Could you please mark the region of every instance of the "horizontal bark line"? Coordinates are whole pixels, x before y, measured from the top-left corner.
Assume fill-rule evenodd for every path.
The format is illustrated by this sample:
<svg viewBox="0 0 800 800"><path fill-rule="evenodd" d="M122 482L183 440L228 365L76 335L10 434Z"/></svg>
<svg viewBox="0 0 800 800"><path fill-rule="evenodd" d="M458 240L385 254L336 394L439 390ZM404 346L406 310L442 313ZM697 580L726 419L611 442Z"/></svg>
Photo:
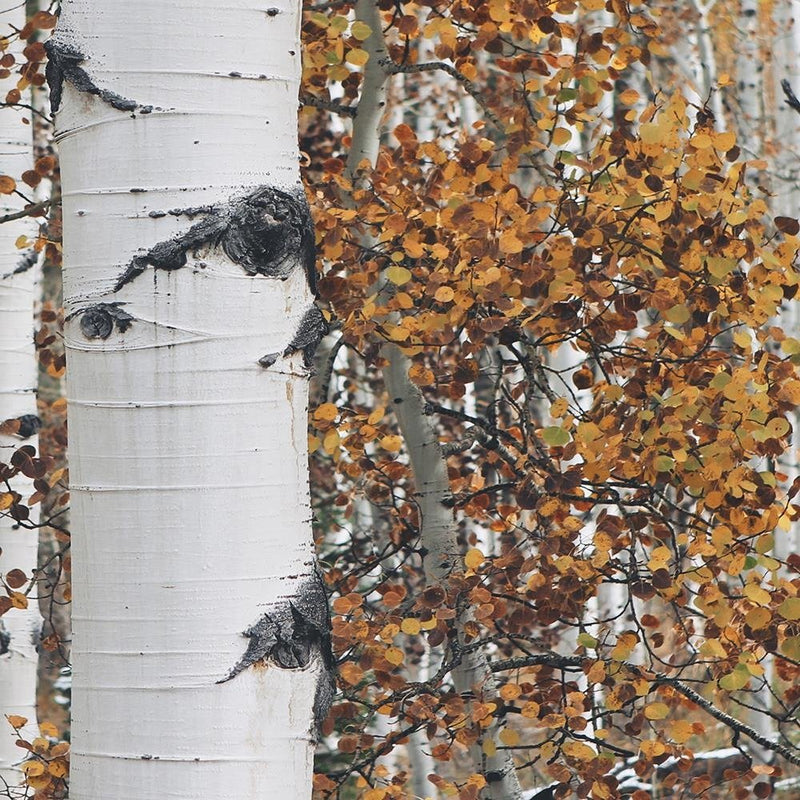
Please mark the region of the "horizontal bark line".
<svg viewBox="0 0 800 800"><path fill-rule="evenodd" d="M245 758L239 757L199 756L195 757L174 755L170 756L158 756L146 753L142 754L124 753L106 753L98 751L80 750L72 746L70 750L72 756L85 756L95 758L104 758L134 761L158 761L188 763L257 763L274 765L275 761L274 757L267 757L261 758L255 757ZM276 740L294 739L298 741L306 741L306 737L298 735L291 737L284 736L276 737Z"/></svg>

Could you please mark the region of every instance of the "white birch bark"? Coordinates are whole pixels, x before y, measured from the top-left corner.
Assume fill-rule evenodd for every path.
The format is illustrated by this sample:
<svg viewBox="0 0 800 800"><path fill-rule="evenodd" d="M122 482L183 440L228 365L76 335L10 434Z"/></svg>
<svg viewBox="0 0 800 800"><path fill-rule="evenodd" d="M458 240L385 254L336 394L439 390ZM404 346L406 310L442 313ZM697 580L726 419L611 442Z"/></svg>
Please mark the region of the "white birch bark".
<svg viewBox="0 0 800 800"><path fill-rule="evenodd" d="M28 260L27 268L20 272L25 256L15 245L18 236L31 236L36 227L29 217L0 224L0 422L23 418L20 435L0 434L0 461L9 464L14 451L23 444L38 446L35 436L26 435L36 414L36 359L34 347L34 306L35 270ZM17 786L24 776L17 766L25 759L25 752L15 745L16 736L2 715L18 715L30 720L23 733L36 737L36 699L37 645L42 621L35 602L31 601L25 609L13 608L0 618L0 792L8 785ZM0 174L17 178L33 164L31 126L23 122L24 111L8 107L0 110ZM13 569L21 570L31 577L37 565L37 530L19 526L6 510L0 512L0 572L4 576ZM24 5L0 11L0 34L13 38L13 30L20 30L26 21ZM11 490L20 494L23 505L33 492L32 481L20 473L9 481ZM25 203L18 195L0 195L0 215L21 211ZM15 42L9 51L19 56L23 43ZM30 523L38 522L37 506L31 509ZM4 485L0 490L0 498L6 493Z"/></svg>
<svg viewBox="0 0 800 800"><path fill-rule="evenodd" d="M739 107L740 113L736 115L737 141L747 158L760 158L763 152L762 148L763 124L764 117L762 105L763 101L763 74L764 66L760 56L758 5L757 0L742 0L739 15L739 47L736 64Z"/></svg>
<svg viewBox="0 0 800 800"><path fill-rule="evenodd" d="M781 82L786 79L795 93L800 91L800 2L796 0L778 0L774 7L774 23L777 36L773 53L772 75L774 79L773 94L776 105L774 112L774 140L772 173L776 177L771 188L774 194L773 210L776 215L800 217L800 113L786 104ZM792 449L782 465L789 476L788 484L799 474L798 463L800 456L800 415L795 411L793 415ZM800 551L800 526L796 522L787 533L779 532L776 536L776 556L783 561L790 553ZM796 301L791 301L782 309L780 321L788 336L800 336L800 312Z"/></svg>
<svg viewBox="0 0 800 800"><path fill-rule="evenodd" d="M64 260L74 577L72 800L257 797L299 800L310 796L315 714L331 691L322 669L327 642L327 610L313 564L307 469L307 377L299 340L310 304L307 210L299 181L296 112L300 71L299 2L116 0L68 0L51 47L51 90L56 112L64 197Z"/></svg>

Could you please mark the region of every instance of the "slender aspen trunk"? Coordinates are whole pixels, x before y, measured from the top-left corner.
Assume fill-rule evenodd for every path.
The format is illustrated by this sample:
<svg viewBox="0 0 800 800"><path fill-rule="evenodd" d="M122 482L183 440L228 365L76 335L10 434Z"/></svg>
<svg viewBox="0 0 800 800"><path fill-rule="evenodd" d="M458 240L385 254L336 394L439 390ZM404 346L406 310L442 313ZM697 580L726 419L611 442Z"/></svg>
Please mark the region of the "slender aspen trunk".
<svg viewBox="0 0 800 800"><path fill-rule="evenodd" d="M384 375L387 391L410 457L421 518L420 543L425 552L424 565L426 580L432 584L445 579L461 560L462 548L458 545L453 513L446 503L451 494L447 468L431 418L424 413L422 396L408 377L409 361L398 347L391 345L383 350L388 360ZM512 758L506 751L496 750L492 756L486 755L479 740L470 750L476 771L486 776L489 781L484 796L493 800L512 800L521 796L521 790ZM468 693L476 690L482 696L490 698L494 694L496 685L484 652L479 649L463 653L461 662L453 671L453 679L458 693ZM498 732L498 724L492 724L483 732L483 739L493 739Z"/></svg>
<svg viewBox="0 0 800 800"><path fill-rule="evenodd" d="M763 80L763 64L760 51L758 5L757 0L742 0L739 15L739 49L737 57L737 95L740 113L736 115L737 141L747 158L760 158L763 154L762 138L764 117L762 107L764 93ZM751 179L757 183L755 170Z"/></svg>
<svg viewBox="0 0 800 800"><path fill-rule="evenodd" d="M60 737L67 736L69 728L69 708L62 703L63 695L55 685L61 685L64 669L70 662L71 628L69 594L69 571L65 569L66 535L43 523L38 533L38 588L39 610L42 616L42 639L37 674L37 709L39 722L55 724ZM65 448L62 443L64 428L64 414L61 404L64 394L64 379L53 374L52 365L40 361L37 378L37 406L41 423L39 446L40 454L51 461L53 471L67 468ZM50 106L48 89L45 85L31 87L31 94L34 160L53 155L53 128L49 119ZM63 306L61 263L48 256L55 248L47 246L40 259L37 296L41 310L47 309L56 312ZM69 530L69 512L62 491L51 491L40 503L40 516L42 523L52 521L65 531ZM39 203L61 194L60 180L56 173L51 179L43 178L35 188L33 197ZM50 241L60 240L61 224L61 205L56 202L50 206L44 232ZM27 0L27 13L29 18L39 11L47 11L50 5L49 0ZM47 349L57 352L58 345L51 343ZM46 324L39 317L37 326ZM57 647L51 644L56 639Z"/></svg>
<svg viewBox="0 0 800 800"><path fill-rule="evenodd" d="M17 237L31 235L36 227L29 217L0 225L0 422L5 432L0 433L0 461L8 465L16 449L23 445L37 446L38 418L36 414L36 359L34 347L34 311L35 271L30 255L16 248ZM18 595L14 605L0 619L0 715L16 715L30 720L23 733L36 736L36 697L37 647L41 626L41 619L35 602L26 603L24 596ZM0 571L6 581L11 570L21 570L30 579L37 565L37 534L35 529L19 525L11 515L9 505L12 500L23 506L33 492L32 480L19 473L9 480L10 493L0 486ZM32 167L33 159L31 126L23 121L24 111L8 107L0 115L0 174L16 178ZM24 776L18 767L27 754L15 745L16 736L4 718L0 716L0 792L21 782ZM0 12L0 33L14 41L13 32L25 26L25 4ZM0 197L0 216L21 210L25 202L15 194L5 194ZM29 524L38 522L37 506L30 509ZM14 42L10 52L20 51L25 43Z"/></svg>
<svg viewBox="0 0 800 800"><path fill-rule="evenodd" d="M307 365L325 325L313 304L313 234L299 177L296 111L300 71L299 2L116 0L72 0L63 4L48 67L62 166L64 205L64 261L74 576L72 800L255 797L294 800L310 797L314 726L325 715L332 693L327 603L313 557L307 471Z"/></svg>
<svg viewBox="0 0 800 800"><path fill-rule="evenodd" d="M408 378L409 361L398 347L389 346L383 349L388 362L384 370L384 380L409 453L422 522L420 534L421 545L427 552L424 561L426 580L438 582L447 576L460 559L452 513L443 503L450 494L446 465L429 418L423 414L421 394ZM354 180L357 176L357 169L366 158L374 169L379 150L382 127L379 123L384 111L388 76L381 63L385 51L380 14L375 0L358 0L355 16L370 26L372 33L362 45L369 54L352 137L353 145L344 170ZM494 756L484 756L479 743L471 749L475 770L489 777L490 782L484 796L496 800L513 800L520 797L521 790L512 759L505 751L496 751ZM485 655L479 650L465 654L460 665L454 670L453 677L458 692L466 692L477 686L485 693L492 694L494 683ZM491 738L496 726L490 726L485 733Z"/></svg>

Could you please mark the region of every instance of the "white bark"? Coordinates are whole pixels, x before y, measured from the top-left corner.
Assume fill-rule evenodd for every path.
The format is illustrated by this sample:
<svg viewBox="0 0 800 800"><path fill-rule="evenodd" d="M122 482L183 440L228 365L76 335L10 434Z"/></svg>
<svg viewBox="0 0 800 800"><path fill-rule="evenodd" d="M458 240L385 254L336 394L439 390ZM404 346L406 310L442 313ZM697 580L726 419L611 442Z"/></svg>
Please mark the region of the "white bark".
<svg viewBox="0 0 800 800"><path fill-rule="evenodd" d="M711 23L709 15L715 4L716 0L710 0L705 3L694 0L694 4L698 13L697 34L702 76L701 93L703 102L707 102L714 116L715 130L725 130L725 118L721 95L715 85L718 75L714 42L711 33Z"/></svg>
<svg viewBox="0 0 800 800"><path fill-rule="evenodd" d="M279 797L294 800L309 797L313 750L312 711L321 659L313 654L305 670L256 663L222 684L246 651L245 629L295 601L313 572L306 448L307 378L299 352L262 368L259 357L286 349L313 298L298 254L288 253L285 280L248 272L214 241L186 248L187 265L157 270L151 249L203 221L212 222L231 212L244 226L244 205L232 211L230 203L266 185L300 198L295 116L300 71L299 2L276 0L265 2L72 0L64 4L55 40L62 54L81 53L84 72L103 95L80 91L81 77L67 73L57 123L64 196L64 260L72 507L74 602L72 763L71 800L176 798ZM260 209L245 232L276 247L291 239L275 208ZM108 330L98 303L117 303L132 319L127 330ZM151 261L116 292L119 278L138 255ZM162 212L210 205L215 211L191 217ZM120 97L136 102L134 110L118 110ZM273 220L277 235L257 226ZM275 263L261 252L259 265Z"/></svg>
<svg viewBox="0 0 800 800"><path fill-rule="evenodd" d="M358 0L355 9L356 18L367 24L372 32L362 46L370 56L365 67L361 88L361 98L358 105L357 116L353 126L352 141L346 164L346 173L352 181L361 163L367 161L371 168L376 163L380 146L383 119L386 107L387 85L387 74L381 62L388 56L382 30L382 22L379 8L376 0Z"/></svg>
<svg viewBox="0 0 800 800"><path fill-rule="evenodd" d="M737 140L747 158L760 158L762 154L763 121L764 117L762 105L763 99L763 63L760 56L758 5L757 0L742 0L739 15L739 48L737 56L737 78L739 106L740 113L736 115L737 133Z"/></svg>
<svg viewBox="0 0 800 800"><path fill-rule="evenodd" d="M36 226L29 218L0 224L0 422L36 413L36 364L33 315L34 305L35 269L31 267L14 275L25 254L14 245L18 236L32 236ZM19 715L28 719L29 724L24 731L28 736L36 736L36 682L37 660L36 644L39 637L41 622L36 603L32 600L25 609L13 608L0 618L0 715ZM19 178L22 172L32 167L33 156L31 126L23 122L24 112L5 107L0 114L0 174ZM30 578L37 565L37 534L35 530L20 527L5 510L0 512L0 572L4 575L13 569L20 569ZM25 758L26 752L15 746L16 736L4 718L0 716L0 785L18 785L24 777L17 767ZM0 34L14 36L11 28L22 29L25 19L24 5L0 11ZM22 444L39 445L34 435L23 441L18 436L0 434L0 461L8 464L14 451ZM23 505L33 492L32 481L21 474L10 480L10 488L21 495ZM0 200L0 216L21 210L25 202L17 195L1 195ZM38 506L31 509L30 523L38 522ZM16 42L10 50L19 56L23 44ZM1 496L6 487L0 487Z"/></svg>

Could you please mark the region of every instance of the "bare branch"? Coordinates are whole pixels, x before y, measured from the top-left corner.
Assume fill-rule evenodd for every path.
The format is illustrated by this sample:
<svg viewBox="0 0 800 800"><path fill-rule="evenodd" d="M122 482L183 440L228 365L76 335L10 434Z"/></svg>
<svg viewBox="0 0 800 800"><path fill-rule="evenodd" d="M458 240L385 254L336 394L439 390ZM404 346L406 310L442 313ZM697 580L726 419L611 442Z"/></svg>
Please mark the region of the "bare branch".
<svg viewBox="0 0 800 800"><path fill-rule="evenodd" d="M731 729L746 736L759 745L780 755L790 763L800 766L800 753L794 751L779 742L769 739L751 727L719 709L713 702L705 698L681 680L661 674L624 662L624 667L636 674L651 680L654 686L663 685L669 686L704 710L711 716ZM597 659L574 656L563 656L549 652L491 662L490 667L493 672L507 671L529 666L548 666L556 668L575 670L593 664Z"/></svg>
<svg viewBox="0 0 800 800"><path fill-rule="evenodd" d="M785 97L785 101L791 108L800 113L800 102L794 92L789 81L786 79L782 79L781 84Z"/></svg>
<svg viewBox="0 0 800 800"><path fill-rule="evenodd" d="M306 93L303 93L300 97L301 104L308 107L312 107L337 113L344 116L355 117L356 113L355 107L343 105L332 101L323 99Z"/></svg>
<svg viewBox="0 0 800 800"><path fill-rule="evenodd" d="M39 212L46 209L51 205L60 202L61 199L60 194L46 200L33 204L27 205L23 210L0 216L0 224L30 216L34 216Z"/></svg>
<svg viewBox="0 0 800 800"><path fill-rule="evenodd" d="M406 74L436 71L444 71L460 83L464 90L473 97L483 110L486 117L498 128L503 129L500 119L488 106L481 93L473 82L467 78L451 65L444 62L432 62L410 65L399 65L387 58L382 60L381 64L388 74L402 73Z"/></svg>

